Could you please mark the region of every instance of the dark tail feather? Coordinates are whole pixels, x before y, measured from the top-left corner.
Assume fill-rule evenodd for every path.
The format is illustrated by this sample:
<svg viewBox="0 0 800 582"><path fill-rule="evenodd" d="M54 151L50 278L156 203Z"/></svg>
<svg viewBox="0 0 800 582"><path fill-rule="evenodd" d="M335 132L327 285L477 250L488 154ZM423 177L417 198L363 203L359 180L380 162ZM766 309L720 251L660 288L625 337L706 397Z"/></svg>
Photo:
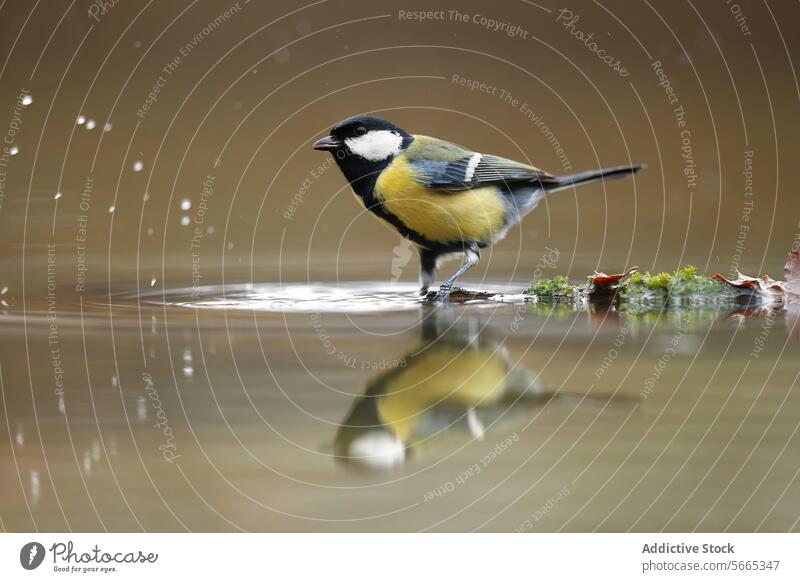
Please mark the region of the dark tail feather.
<svg viewBox="0 0 800 582"><path fill-rule="evenodd" d="M637 165L622 166L590 171L582 172L560 177L554 183L545 185L547 191L559 190L587 182L609 178L620 178L628 175L633 174L646 167L642 164L635 164Z"/></svg>

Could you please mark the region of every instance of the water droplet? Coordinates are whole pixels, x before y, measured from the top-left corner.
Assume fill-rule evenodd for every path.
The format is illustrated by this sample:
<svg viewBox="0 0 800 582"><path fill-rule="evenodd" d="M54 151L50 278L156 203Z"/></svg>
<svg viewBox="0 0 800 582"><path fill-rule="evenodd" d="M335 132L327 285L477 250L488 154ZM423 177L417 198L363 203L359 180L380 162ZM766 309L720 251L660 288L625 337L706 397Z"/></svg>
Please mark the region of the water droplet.
<svg viewBox="0 0 800 582"><path fill-rule="evenodd" d="M150 286L153 287L156 285L157 281L158 280L154 277L152 277L150 282Z"/></svg>
<svg viewBox="0 0 800 582"><path fill-rule="evenodd" d="M296 25L296 30L300 35L304 36L308 34L311 30L311 24L307 21L301 21Z"/></svg>
<svg viewBox="0 0 800 582"><path fill-rule="evenodd" d="M190 217L188 216L183 216L180 221L182 226L186 226L189 225L190 221Z"/></svg>
<svg viewBox="0 0 800 582"><path fill-rule="evenodd" d="M30 475L30 489L32 501L34 505L38 503L41 495L41 491L39 473L35 470L31 470Z"/></svg>
<svg viewBox="0 0 800 582"><path fill-rule="evenodd" d="M154 234L154 230L153 227L149 227L147 230L147 234L148 236L152 236Z"/></svg>
<svg viewBox="0 0 800 582"><path fill-rule="evenodd" d="M282 47L274 56L275 61L281 64L287 63L290 59L290 51L286 47Z"/></svg>
<svg viewBox="0 0 800 582"><path fill-rule="evenodd" d="M134 48L140 48L142 43L138 40L135 40L133 44Z"/></svg>
<svg viewBox="0 0 800 582"><path fill-rule="evenodd" d="M110 213L114 213L115 211L115 207L116 206L112 205L108 208L108 212Z"/></svg>
<svg viewBox="0 0 800 582"><path fill-rule="evenodd" d="M32 96L28 94L23 94L21 98L21 104L26 107L32 104L33 100Z"/></svg>
<svg viewBox="0 0 800 582"><path fill-rule="evenodd" d="M112 386L116 387L119 385L119 381L117 376L115 374L111 379Z"/></svg>
<svg viewBox="0 0 800 582"><path fill-rule="evenodd" d="M227 242L227 249L230 250L234 248L234 244L233 242L229 242L228 244Z"/></svg>
<svg viewBox="0 0 800 582"><path fill-rule="evenodd" d="M214 226L211 226L207 227L206 233L210 235L213 235L215 231L215 227Z"/></svg>
<svg viewBox="0 0 800 582"><path fill-rule="evenodd" d="M19 148L15 145L13 146L11 146L8 151L10 155L12 155L13 156L18 154L19 152Z"/></svg>
<svg viewBox="0 0 800 582"><path fill-rule="evenodd" d="M193 377L194 372L194 368L191 366L185 366L182 371L183 371L184 378L185 377L189 378Z"/></svg>
<svg viewBox="0 0 800 582"><path fill-rule="evenodd" d="M192 352L191 348L187 346L187 347L184 348L183 353L183 361L186 362L192 362L193 360Z"/></svg>
<svg viewBox="0 0 800 582"><path fill-rule="evenodd" d="M184 198L181 202L181 209L185 211L189 210L191 207L191 200L187 198Z"/></svg>
<svg viewBox="0 0 800 582"><path fill-rule="evenodd" d="M4 286L0 291L0 295L2 295L6 293L8 291L8 287L6 286Z"/></svg>
<svg viewBox="0 0 800 582"><path fill-rule="evenodd" d="M90 119L86 121L85 127L87 130L91 130L95 128L96 124L96 122L92 119Z"/></svg>
<svg viewBox="0 0 800 582"><path fill-rule="evenodd" d="M60 192L56 192L54 195L54 199L57 200L62 197L62 193Z"/></svg>
<svg viewBox="0 0 800 582"><path fill-rule="evenodd" d="M149 192L145 192L143 196L143 200L146 201L148 201L150 198L150 194Z"/></svg>
<svg viewBox="0 0 800 582"><path fill-rule="evenodd" d="M110 132L112 129L112 124L110 123L106 123L104 126L103 131L106 132Z"/></svg>
<svg viewBox="0 0 800 582"><path fill-rule="evenodd" d="M138 160L133 163L133 170L134 172L138 172L142 171L143 167L143 162Z"/></svg>
<svg viewBox="0 0 800 582"><path fill-rule="evenodd" d="M86 120L85 116L81 115L79 115L76 119L76 124L79 125L83 125L86 121Z"/></svg>

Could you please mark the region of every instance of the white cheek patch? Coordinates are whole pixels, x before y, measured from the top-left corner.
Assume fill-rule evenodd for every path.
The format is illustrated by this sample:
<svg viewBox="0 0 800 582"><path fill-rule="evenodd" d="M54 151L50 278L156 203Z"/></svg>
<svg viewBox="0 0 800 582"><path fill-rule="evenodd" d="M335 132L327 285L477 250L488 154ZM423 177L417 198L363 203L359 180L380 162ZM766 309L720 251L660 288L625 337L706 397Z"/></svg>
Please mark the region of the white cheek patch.
<svg viewBox="0 0 800 582"><path fill-rule="evenodd" d="M375 130L369 132L362 136L346 139L345 143L349 150L354 154L362 157L370 161L378 161L387 159L387 158L400 152L403 138L397 133L387 130Z"/></svg>
<svg viewBox="0 0 800 582"><path fill-rule="evenodd" d="M402 463L406 457L405 448L401 440L393 435L382 432L371 431L356 438L350 445L349 454L353 459L368 466L376 468L388 469Z"/></svg>

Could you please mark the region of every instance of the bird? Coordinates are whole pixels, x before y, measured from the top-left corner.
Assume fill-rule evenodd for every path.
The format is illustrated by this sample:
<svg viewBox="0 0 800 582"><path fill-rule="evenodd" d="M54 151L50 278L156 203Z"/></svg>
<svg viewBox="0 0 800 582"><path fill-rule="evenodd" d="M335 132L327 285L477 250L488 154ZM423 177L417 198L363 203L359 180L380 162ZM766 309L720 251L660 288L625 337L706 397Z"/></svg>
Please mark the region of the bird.
<svg viewBox="0 0 800 582"><path fill-rule="evenodd" d="M334 441L334 459L354 469L390 470L405 464L417 453L437 448L435 443L445 436L483 440L486 430L505 431L529 421L531 409L544 405L561 396L544 386L537 372L527 369L513 360L504 346L485 332L485 324L474 317L456 317L437 311L441 306L433 304L423 315L419 342L402 357L393 359L396 365L378 372L369 379L363 394L357 398L337 431Z"/></svg>
<svg viewBox="0 0 800 582"><path fill-rule="evenodd" d="M357 197L369 211L389 224L417 247L420 257L420 295L427 297L441 261L453 255L463 254L464 260L460 267L440 285L433 300L446 303L457 280L479 262L481 250L493 246L548 194L581 184L603 179L631 175L643 168L642 164L626 165L557 176L536 167L494 155L481 153L434 137L412 134L387 120L374 115L362 114L345 119L333 126L328 135L314 142L313 149L330 152Z"/></svg>

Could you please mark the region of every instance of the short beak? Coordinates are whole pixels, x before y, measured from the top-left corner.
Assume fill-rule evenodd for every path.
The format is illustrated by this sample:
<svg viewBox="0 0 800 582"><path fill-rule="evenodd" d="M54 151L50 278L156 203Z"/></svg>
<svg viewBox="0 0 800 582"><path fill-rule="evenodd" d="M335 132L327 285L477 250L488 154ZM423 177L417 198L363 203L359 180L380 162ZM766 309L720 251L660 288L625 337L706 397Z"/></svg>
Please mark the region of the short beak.
<svg viewBox="0 0 800 582"><path fill-rule="evenodd" d="M336 139L331 136L326 136L316 141L313 145L313 149L318 150L333 150L338 148L342 146L342 142Z"/></svg>

